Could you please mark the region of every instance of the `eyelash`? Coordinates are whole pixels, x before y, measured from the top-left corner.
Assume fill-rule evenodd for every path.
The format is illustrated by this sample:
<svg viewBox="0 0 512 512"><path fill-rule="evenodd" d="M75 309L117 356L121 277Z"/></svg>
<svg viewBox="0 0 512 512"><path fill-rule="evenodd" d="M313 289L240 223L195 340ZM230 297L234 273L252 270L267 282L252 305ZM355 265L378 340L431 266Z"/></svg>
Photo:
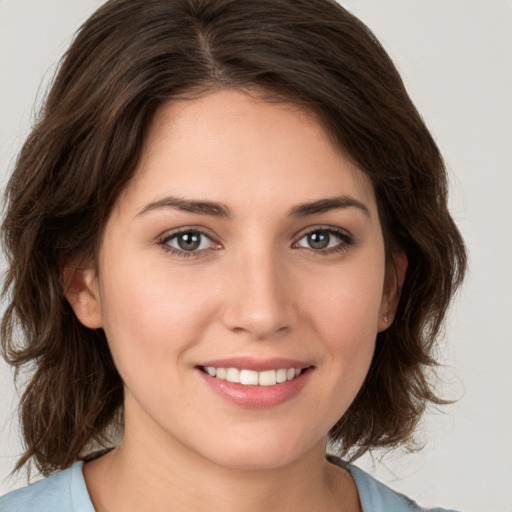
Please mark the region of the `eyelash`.
<svg viewBox="0 0 512 512"><path fill-rule="evenodd" d="M293 245L294 248L302 248L311 251L320 256L325 256L346 251L350 246L354 245L355 241L354 237L345 231L331 227L318 227L302 233ZM211 248L189 251L175 248L169 245L170 240L177 239L180 235L189 234L199 235L206 238L213 244L221 245L213 240L211 236L204 231L198 228L186 228L163 236L158 242L164 251L182 257L198 257ZM320 233L339 238L340 242L333 247L320 249L310 248L298 246L299 242L306 237L316 233Z"/></svg>
<svg viewBox="0 0 512 512"><path fill-rule="evenodd" d="M341 241L333 247L320 249L302 247L308 250L314 251L314 253L320 256L325 256L338 253L341 253L347 250L354 245L355 241L354 237L347 232L341 229L330 227L316 227L300 234L298 241L294 243L295 248L299 242L306 237L316 233L326 234L330 236L335 236Z"/></svg>
<svg viewBox="0 0 512 512"><path fill-rule="evenodd" d="M158 244L162 247L164 251L182 257L198 257L202 253L208 249L197 250L193 251L188 251L176 248L169 245L169 242L174 239L176 239L181 235L188 234L192 234L199 235L206 238L211 241L212 244L216 244L212 237L204 231L198 228L187 228L170 233L172 234L167 234L159 240Z"/></svg>

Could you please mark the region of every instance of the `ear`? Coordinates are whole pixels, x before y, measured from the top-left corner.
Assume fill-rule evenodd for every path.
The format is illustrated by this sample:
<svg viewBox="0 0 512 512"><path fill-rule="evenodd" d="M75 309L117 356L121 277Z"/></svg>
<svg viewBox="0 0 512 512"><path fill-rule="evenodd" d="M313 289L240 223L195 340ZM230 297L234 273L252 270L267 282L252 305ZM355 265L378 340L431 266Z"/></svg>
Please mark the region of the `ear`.
<svg viewBox="0 0 512 512"><path fill-rule="evenodd" d="M407 256L403 250L397 250L393 252L391 264L388 267L384 288L378 322L378 333L386 330L392 324L398 304L403 283L405 279L408 263Z"/></svg>
<svg viewBox="0 0 512 512"><path fill-rule="evenodd" d="M97 274L95 268L84 268L70 265L64 267L62 271L62 276L65 295L75 314L81 323L85 326L92 329L103 327L101 301L100 303Z"/></svg>

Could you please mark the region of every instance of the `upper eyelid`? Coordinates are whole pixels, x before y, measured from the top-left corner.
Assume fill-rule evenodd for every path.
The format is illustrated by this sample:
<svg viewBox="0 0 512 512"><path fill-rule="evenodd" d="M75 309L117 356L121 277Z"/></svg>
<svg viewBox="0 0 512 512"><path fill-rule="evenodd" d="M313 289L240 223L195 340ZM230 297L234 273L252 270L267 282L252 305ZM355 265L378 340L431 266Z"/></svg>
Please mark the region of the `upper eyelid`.
<svg viewBox="0 0 512 512"><path fill-rule="evenodd" d="M164 240L170 239L183 233L192 232L196 232L201 234L205 236L211 240L216 243L220 243L216 235L212 234L210 230L204 227L200 226L186 226L178 228L166 230L164 231L156 237L159 242L166 241Z"/></svg>
<svg viewBox="0 0 512 512"><path fill-rule="evenodd" d="M175 230L167 231L157 238L157 244L165 253L173 254L178 257L183 258L187 257L198 258L218 249L222 246L209 234L198 228L188 228L179 228ZM193 250L185 250L177 247L173 247L169 242L182 234L188 232L195 232L207 238L210 242L211 246L206 248Z"/></svg>
<svg viewBox="0 0 512 512"><path fill-rule="evenodd" d="M323 227L315 227L301 231L299 235L296 236L292 245L295 249L303 249L315 253L327 255L334 251L345 250L357 243L356 237L351 233L345 229L332 226L325 226ZM318 231L323 231L338 237L340 241L336 246L329 248L318 249L299 246L300 241L306 236L311 233L317 232Z"/></svg>
<svg viewBox="0 0 512 512"><path fill-rule="evenodd" d="M160 244L181 234L189 232L197 232L207 237L213 244L224 245L219 236L211 232L207 227L194 225L192 226L185 226L173 229L167 230L157 236L157 242ZM347 229L331 225L317 225L304 228L294 234L292 238L292 244L296 244L301 239L310 233L317 231L326 231L339 236L350 238L351 240L355 240L354 235Z"/></svg>
<svg viewBox="0 0 512 512"><path fill-rule="evenodd" d="M339 227L330 225L315 225L317 226L312 226L302 229L295 234L293 238L297 240L310 233L317 231L325 231L346 236L354 239L354 235L348 230L344 228Z"/></svg>

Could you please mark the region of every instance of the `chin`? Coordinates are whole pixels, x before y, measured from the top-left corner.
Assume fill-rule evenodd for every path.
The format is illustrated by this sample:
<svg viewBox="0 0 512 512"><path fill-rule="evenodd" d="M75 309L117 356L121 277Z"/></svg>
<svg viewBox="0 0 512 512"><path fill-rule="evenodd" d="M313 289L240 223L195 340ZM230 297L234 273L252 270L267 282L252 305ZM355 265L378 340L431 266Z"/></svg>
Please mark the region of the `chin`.
<svg viewBox="0 0 512 512"><path fill-rule="evenodd" d="M244 440L231 438L229 444L223 446L219 443L206 447L208 453L204 453L209 460L217 465L227 468L241 470L264 470L277 469L293 463L312 451L320 450L325 451L325 440L314 443L306 443L299 440L291 440L289 434L287 439L269 436L255 435L252 439ZM214 452L211 447L215 446Z"/></svg>

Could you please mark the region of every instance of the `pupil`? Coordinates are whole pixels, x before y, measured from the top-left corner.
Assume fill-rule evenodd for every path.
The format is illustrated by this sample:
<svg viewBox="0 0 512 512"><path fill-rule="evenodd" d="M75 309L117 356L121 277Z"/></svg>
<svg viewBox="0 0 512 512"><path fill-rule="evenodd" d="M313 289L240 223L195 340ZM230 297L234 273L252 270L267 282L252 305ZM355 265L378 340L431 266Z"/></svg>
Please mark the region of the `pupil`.
<svg viewBox="0 0 512 512"><path fill-rule="evenodd" d="M178 244L180 248L186 251L191 251L197 249L200 245L200 235L193 233L183 233L178 238Z"/></svg>
<svg viewBox="0 0 512 512"><path fill-rule="evenodd" d="M316 232L308 235L308 242L311 247L315 249L322 249L327 247L330 241L330 237L328 233Z"/></svg>

